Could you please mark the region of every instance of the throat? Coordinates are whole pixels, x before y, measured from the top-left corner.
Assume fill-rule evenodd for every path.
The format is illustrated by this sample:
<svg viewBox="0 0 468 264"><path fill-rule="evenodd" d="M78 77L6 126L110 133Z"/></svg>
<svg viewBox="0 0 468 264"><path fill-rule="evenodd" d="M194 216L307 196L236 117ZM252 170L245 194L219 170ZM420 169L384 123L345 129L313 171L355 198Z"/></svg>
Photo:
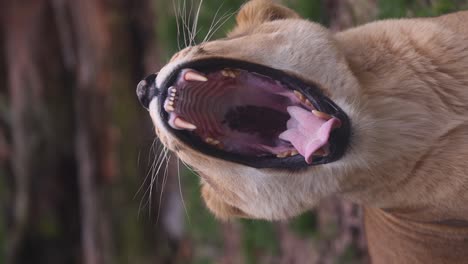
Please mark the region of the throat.
<svg viewBox="0 0 468 264"><path fill-rule="evenodd" d="M245 106L239 106L230 110L226 113L225 118L222 122L223 124L227 124L230 129L246 133L256 133L261 137L276 138L282 132L286 130L286 123L290 116L287 113L270 108L250 105Z"/></svg>

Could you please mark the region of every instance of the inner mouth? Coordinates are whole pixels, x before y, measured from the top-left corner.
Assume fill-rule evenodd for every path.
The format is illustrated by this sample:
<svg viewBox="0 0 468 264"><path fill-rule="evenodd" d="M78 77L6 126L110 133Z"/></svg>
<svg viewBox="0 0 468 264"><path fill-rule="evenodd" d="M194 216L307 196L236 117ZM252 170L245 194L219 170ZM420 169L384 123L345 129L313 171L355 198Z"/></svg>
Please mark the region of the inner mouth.
<svg viewBox="0 0 468 264"><path fill-rule="evenodd" d="M302 167L311 164L325 163L338 159L344 151L344 147L337 146L344 141L336 138L337 131L349 130L347 116L316 88L307 90L310 86L304 85L300 80L282 73L275 75L275 69L269 69L273 72L262 72L261 67L223 67L199 67L195 64L184 67L175 72L169 85L163 92L161 101L163 116L171 130L181 139L199 151L226 159L257 167Z"/></svg>

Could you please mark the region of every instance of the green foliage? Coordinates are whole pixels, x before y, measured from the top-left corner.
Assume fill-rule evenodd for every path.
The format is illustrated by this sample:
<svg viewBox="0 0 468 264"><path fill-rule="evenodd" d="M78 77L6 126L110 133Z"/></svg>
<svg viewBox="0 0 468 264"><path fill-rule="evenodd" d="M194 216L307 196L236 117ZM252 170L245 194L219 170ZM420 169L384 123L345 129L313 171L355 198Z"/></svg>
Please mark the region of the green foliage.
<svg viewBox="0 0 468 264"><path fill-rule="evenodd" d="M318 0L288 0L284 1L286 5L298 13L301 17L306 18L318 23L325 24L328 22L325 14L324 5L322 1Z"/></svg>
<svg viewBox="0 0 468 264"><path fill-rule="evenodd" d="M407 8L409 6L410 2L413 2L413 0L380 0L378 1L379 13L379 17L382 18L398 18L405 17Z"/></svg>
<svg viewBox="0 0 468 264"><path fill-rule="evenodd" d="M207 256L205 252L209 249L215 252L221 252L222 242L222 238L220 224L208 210L202 200L200 191L199 176L188 170L181 170L180 181L181 184L184 188L183 196L187 212L186 219L187 236L189 237L194 246L194 254L192 263L199 264L204 264L213 263L212 256Z"/></svg>
<svg viewBox="0 0 468 264"><path fill-rule="evenodd" d="M468 0L436 0L432 1L406 0L378 0L379 14L379 18L390 18L413 17L420 17L435 16L444 14L468 8Z"/></svg>
<svg viewBox="0 0 468 264"><path fill-rule="evenodd" d="M253 264L258 262L257 256L260 256L266 254L275 255L275 252L278 252L279 246L277 237L275 232L273 223L264 221L248 220L242 220L243 232L243 244L244 252L246 263L251 263Z"/></svg>
<svg viewBox="0 0 468 264"><path fill-rule="evenodd" d="M289 226L292 231L297 235L304 238L309 238L318 236L317 223L317 216L316 212L312 211L309 211L293 219L289 222Z"/></svg>
<svg viewBox="0 0 468 264"><path fill-rule="evenodd" d="M54 213L55 212L48 211L44 213L43 214L43 215L37 219L38 223L38 227L37 231L39 232L41 237L43 237L47 239L59 238L62 231L58 222L57 217Z"/></svg>
<svg viewBox="0 0 468 264"><path fill-rule="evenodd" d="M181 182L185 189L184 199L187 207L187 225L190 236L194 241L194 243L209 243L213 245L218 245L221 241L221 237L219 223L211 213L209 212L201 198L199 179L197 175L187 170L181 174Z"/></svg>
<svg viewBox="0 0 468 264"><path fill-rule="evenodd" d="M360 259L358 253L357 255L358 250L355 246L355 245L350 244L345 250L337 259L335 263L338 264L350 264L357 263L355 264L362 263L358 260Z"/></svg>

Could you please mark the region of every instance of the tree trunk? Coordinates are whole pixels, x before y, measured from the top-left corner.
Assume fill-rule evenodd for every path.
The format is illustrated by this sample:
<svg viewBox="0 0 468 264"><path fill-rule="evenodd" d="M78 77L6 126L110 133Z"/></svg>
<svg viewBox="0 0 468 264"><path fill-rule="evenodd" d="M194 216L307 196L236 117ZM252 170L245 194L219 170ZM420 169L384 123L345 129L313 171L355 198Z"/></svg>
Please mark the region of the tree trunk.
<svg viewBox="0 0 468 264"><path fill-rule="evenodd" d="M134 93L135 85L151 69L156 69L154 26L155 22L151 1L59 0L26 0L22 1L3 1L1 40L6 40L0 44L1 54L0 78L5 74L7 90L0 87L0 173L5 174L8 188L6 208L7 216L6 263L127 263L130 258L137 263L158 262L158 254L144 256L145 248L139 249L136 245L148 246L148 240L157 248L164 236L152 221L137 221L138 209L128 205L141 183L145 168L138 168L136 157L138 152L154 138L149 119L139 106ZM135 247L134 251L117 249Z"/></svg>

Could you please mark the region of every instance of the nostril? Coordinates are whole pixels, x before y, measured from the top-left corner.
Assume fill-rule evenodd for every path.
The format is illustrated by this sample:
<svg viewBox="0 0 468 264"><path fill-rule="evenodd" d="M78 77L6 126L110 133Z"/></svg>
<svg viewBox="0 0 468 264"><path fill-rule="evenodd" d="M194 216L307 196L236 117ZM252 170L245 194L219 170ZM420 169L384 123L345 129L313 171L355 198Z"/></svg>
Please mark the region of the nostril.
<svg viewBox="0 0 468 264"><path fill-rule="evenodd" d="M159 92L159 90L155 87L154 83L157 76L157 72L156 74L152 74L148 76L137 84L136 92L138 99L142 105L144 107L148 109L150 101L154 98L152 97L158 96Z"/></svg>

